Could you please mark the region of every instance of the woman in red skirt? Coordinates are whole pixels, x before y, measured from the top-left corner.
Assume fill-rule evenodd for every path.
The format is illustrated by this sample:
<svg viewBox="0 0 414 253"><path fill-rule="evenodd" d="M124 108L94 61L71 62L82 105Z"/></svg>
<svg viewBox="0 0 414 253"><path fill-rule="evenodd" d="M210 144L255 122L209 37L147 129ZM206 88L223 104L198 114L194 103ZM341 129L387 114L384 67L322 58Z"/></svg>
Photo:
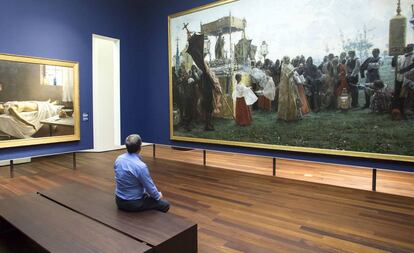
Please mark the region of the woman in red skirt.
<svg viewBox="0 0 414 253"><path fill-rule="evenodd" d="M252 119L250 106L256 102L258 98L251 89L246 87L241 81L241 74L236 74L235 78L237 82L233 92L233 101L235 101L235 116L236 124L242 126L246 126L251 124Z"/></svg>

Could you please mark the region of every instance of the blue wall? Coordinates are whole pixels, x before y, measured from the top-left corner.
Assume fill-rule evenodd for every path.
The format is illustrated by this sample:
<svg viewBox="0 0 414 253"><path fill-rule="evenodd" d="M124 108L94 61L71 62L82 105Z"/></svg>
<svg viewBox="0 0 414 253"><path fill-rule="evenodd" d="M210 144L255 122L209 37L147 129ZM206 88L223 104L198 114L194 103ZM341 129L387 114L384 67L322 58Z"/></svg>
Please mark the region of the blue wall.
<svg viewBox="0 0 414 253"><path fill-rule="evenodd" d="M0 18L0 53L6 53L60 59L80 62L80 97L81 113L85 112L90 114L89 121L81 123L81 141L77 142L4 149L0 149L0 160L65 152L93 148L92 105L92 33L121 39L121 114L122 138L133 132L139 132L145 141L157 143L219 150L269 156L363 166L406 171L414 171L414 165L409 163L298 153L189 143L169 141L169 108L168 73L168 15L212 2L211 0L182 0L178 1L164 0L151 1L125 0L12 0L0 0L1 13Z"/></svg>
<svg viewBox="0 0 414 253"><path fill-rule="evenodd" d="M137 97L144 90L139 69L142 65L140 51L142 40L141 16L137 15L139 9L139 1L127 0L35 0L0 0L0 29L1 33L0 42L0 52L4 53L76 61L80 63L80 112L90 113L89 121L81 122L81 141L77 142L4 149L0 149L0 160L22 157L33 156L87 149L93 147L92 104L92 33L121 39L121 86L122 136L137 131L141 132L140 123L144 117L140 109L145 102Z"/></svg>
<svg viewBox="0 0 414 253"><path fill-rule="evenodd" d="M182 0L178 1L162 0L155 1L146 1L142 14L145 15L144 32L146 39L143 50L145 59L149 61L144 74L144 81L150 88L147 94L148 98L146 107L150 109L150 113L146 114L147 127L141 133L145 141L150 142L191 147L252 154L295 159L303 159L313 161L343 164L395 170L414 171L414 163L409 163L355 158L335 156L319 155L304 153L286 152L266 150L243 148L215 145L199 144L180 142L174 142L169 140L169 116L168 63L168 22L167 17L172 14L212 2L211 0Z"/></svg>

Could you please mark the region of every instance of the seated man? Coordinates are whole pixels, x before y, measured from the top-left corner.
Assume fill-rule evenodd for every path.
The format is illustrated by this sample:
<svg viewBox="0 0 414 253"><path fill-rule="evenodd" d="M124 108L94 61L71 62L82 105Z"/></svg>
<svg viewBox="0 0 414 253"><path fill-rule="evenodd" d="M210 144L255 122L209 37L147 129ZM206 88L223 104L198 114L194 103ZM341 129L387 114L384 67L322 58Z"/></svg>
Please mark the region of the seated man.
<svg viewBox="0 0 414 253"><path fill-rule="evenodd" d="M162 199L163 197L162 193L158 191L151 177L147 166L141 159L140 154L142 141L140 136L136 134L132 134L126 138L125 143L128 152L119 156L116 160L114 166L115 171L116 187L115 193L116 195L116 203L119 209L126 211L141 211L153 209L165 212L169 211L170 204L166 201Z"/></svg>

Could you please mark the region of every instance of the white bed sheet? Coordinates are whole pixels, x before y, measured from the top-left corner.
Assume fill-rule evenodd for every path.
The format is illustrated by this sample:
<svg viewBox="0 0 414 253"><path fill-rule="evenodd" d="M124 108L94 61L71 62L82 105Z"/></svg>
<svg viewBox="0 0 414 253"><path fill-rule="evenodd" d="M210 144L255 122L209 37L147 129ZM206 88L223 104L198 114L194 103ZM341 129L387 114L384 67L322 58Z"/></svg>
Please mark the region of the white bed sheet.
<svg viewBox="0 0 414 253"><path fill-rule="evenodd" d="M29 138L38 131L34 129L34 128L16 120L14 117L6 114L2 114L1 116L0 114L0 131L10 136L17 138ZM36 113L37 115L37 112L23 112L21 114L23 118L28 119L33 118Z"/></svg>
<svg viewBox="0 0 414 253"><path fill-rule="evenodd" d="M39 121L58 115L59 110L64 106L58 105L54 105L48 102L36 102L38 106L38 111L30 112L21 112L20 115L27 121L35 125L36 129L23 123L12 116L7 114L0 114L0 131L15 138L29 138L39 130L43 125Z"/></svg>

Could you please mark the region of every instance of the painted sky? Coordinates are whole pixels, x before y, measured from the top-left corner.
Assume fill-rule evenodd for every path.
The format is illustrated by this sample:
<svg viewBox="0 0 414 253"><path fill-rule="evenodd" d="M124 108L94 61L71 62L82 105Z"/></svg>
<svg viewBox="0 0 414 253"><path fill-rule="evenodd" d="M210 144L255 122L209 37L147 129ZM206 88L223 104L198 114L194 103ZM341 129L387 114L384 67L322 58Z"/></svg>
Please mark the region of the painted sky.
<svg viewBox="0 0 414 253"><path fill-rule="evenodd" d="M368 38L382 51L388 47L389 20L396 14L396 0L295 0L291 1L283 0L239 0L239 1L171 19L171 35L173 55L176 51L176 39L179 38L179 49L183 49L186 43L186 33L182 28L184 23L190 23L189 27L190 31L200 31L200 23L206 23L211 22L229 14L239 18L245 18L247 22L246 34L248 39L253 39L253 44L258 46L265 40L269 46L269 54L267 58L273 59L279 59L286 55L293 57L299 55L312 56L316 59L320 59L325 55L327 50L338 55L342 50L341 31L345 38L353 39L357 34L361 33L365 24L368 31ZM402 14L409 19L413 16L411 9L412 0L401 0ZM408 25L407 42L412 43L414 39L414 30ZM232 35L232 42L236 43L242 37L240 32ZM215 37L211 37L212 47L212 52L214 52ZM226 37L226 49L229 50L229 37Z"/></svg>

